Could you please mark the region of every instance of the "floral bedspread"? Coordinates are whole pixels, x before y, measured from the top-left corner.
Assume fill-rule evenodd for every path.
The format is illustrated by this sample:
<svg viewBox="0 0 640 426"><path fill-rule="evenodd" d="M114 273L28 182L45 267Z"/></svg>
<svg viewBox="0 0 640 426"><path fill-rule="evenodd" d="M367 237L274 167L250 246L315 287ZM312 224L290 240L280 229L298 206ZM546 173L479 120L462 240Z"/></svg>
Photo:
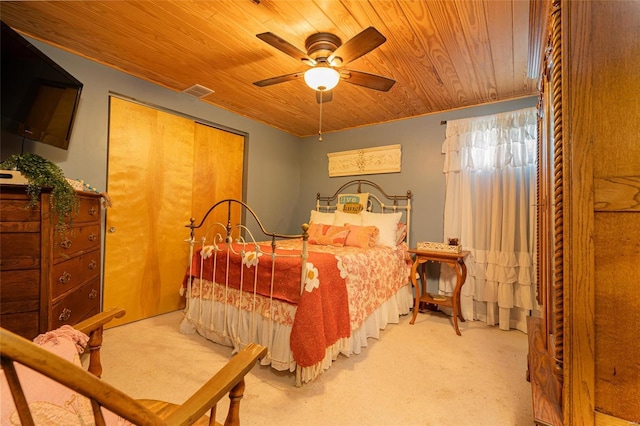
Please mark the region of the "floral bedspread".
<svg viewBox="0 0 640 426"><path fill-rule="evenodd" d="M334 255L339 261L341 265L341 270L345 277L349 304L351 331L359 328L370 315L400 289L408 283L412 261L409 255L407 247L404 243L393 248L378 246L371 248L339 247L320 245L309 245L309 252L320 252ZM292 240L278 242L278 247L293 249L299 246L300 242Z"/></svg>
<svg viewBox="0 0 640 426"><path fill-rule="evenodd" d="M301 240L286 240L278 242L276 253L280 255L294 255L290 257L277 257L272 298L297 305L290 338L290 344L294 359L302 367L314 366L326 357L326 349L341 339L350 337L351 331L359 328L372 313L408 282L411 262L404 244L393 249L387 247L361 248L310 245L307 263L307 273L304 279L304 291L300 293L301 270L300 257ZM198 284L192 286L191 297L215 298L215 300L225 300L221 287L228 282L230 288L239 289L242 282L242 291L254 292L254 277L256 277L256 293L267 298L271 297L271 249L269 245L261 246L262 254L250 250L242 251L240 246L234 244L234 250L241 254L227 258L227 251L223 250L214 256L211 248L206 247L194 254L191 267L185 277L185 286L190 273ZM276 322L287 322L285 317L277 315ZM230 275L226 276L226 265L229 265ZM211 285L211 281L218 283L217 289ZM249 299L241 299L243 307ZM261 304L267 304L263 298Z"/></svg>
<svg viewBox="0 0 640 426"><path fill-rule="evenodd" d="M340 270L341 264L336 256L329 253L309 253L302 293L301 289L302 272L301 263L301 250L276 248L275 262L271 256L272 250L270 246L261 246L257 251L254 246L231 245L232 250L228 250L228 246L224 244L217 246L222 250L216 251L210 245L194 253L191 265L185 277L185 285L190 276L216 282L234 289L250 292L255 292L260 295L295 304L297 308L290 338L291 349L296 363L303 367L314 365L324 359L326 347L330 346L340 339L350 337L350 326L347 294L344 273ZM246 250L251 246L254 250Z"/></svg>

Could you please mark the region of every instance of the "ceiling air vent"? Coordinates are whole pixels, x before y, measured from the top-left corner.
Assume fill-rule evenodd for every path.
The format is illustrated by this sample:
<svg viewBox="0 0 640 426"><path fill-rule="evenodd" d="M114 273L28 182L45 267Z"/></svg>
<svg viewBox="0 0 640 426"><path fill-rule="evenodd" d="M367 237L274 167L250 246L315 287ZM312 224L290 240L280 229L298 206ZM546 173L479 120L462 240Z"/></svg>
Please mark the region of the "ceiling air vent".
<svg viewBox="0 0 640 426"><path fill-rule="evenodd" d="M183 89L183 93L199 98L215 93L215 91L206 87L196 84L184 90Z"/></svg>

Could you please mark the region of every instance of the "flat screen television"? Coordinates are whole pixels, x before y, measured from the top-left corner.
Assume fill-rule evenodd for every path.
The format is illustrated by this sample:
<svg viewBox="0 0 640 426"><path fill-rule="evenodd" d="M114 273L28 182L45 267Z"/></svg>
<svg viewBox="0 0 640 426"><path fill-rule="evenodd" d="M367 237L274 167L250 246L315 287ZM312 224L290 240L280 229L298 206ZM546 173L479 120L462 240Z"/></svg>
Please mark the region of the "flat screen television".
<svg viewBox="0 0 640 426"><path fill-rule="evenodd" d="M2 21L0 38L1 48L0 66L1 72L1 121L2 131L61 148L68 149L71 132L80 97L83 84L66 71Z"/></svg>

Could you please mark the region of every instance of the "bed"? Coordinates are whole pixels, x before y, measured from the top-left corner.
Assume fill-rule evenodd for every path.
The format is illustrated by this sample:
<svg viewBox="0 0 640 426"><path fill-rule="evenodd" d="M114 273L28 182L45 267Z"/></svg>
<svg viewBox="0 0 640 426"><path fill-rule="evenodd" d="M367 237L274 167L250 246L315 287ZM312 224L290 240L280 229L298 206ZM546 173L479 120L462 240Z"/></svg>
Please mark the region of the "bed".
<svg viewBox="0 0 640 426"><path fill-rule="evenodd" d="M359 354L369 338L379 338L380 331L390 323L398 323L401 316L409 313L413 303L409 274L412 263L408 253L411 218L411 191L398 195L388 195L376 183L366 180L353 180L343 185L331 196L316 195L316 208L311 210L308 223L302 224L302 233L297 235L280 234L267 231L251 207L239 200L222 200L213 205L199 222L192 218L189 228L190 259L180 291L187 300L180 328L183 333L197 333L214 342L232 347L237 352L252 341L268 348L268 354L260 362L280 371L295 372L295 385L299 386L316 378L332 365L339 355Z"/></svg>

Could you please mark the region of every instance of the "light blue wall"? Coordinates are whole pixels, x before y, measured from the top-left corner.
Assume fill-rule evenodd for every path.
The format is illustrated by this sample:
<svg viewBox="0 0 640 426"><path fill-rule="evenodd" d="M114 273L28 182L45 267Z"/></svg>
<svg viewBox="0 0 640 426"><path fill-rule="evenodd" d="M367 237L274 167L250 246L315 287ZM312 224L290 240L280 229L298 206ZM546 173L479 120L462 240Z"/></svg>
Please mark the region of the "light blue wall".
<svg viewBox="0 0 640 426"><path fill-rule="evenodd" d="M512 101L492 104L464 109L323 135L323 141L319 142L317 136L303 139L302 166L302 180L299 206L295 213L295 221L306 223L309 219L309 210L315 206L316 194L333 195L340 186L352 179L364 179L374 181L382 187L387 194L405 194L408 189L412 191L412 219L410 241L413 247L417 241L444 241L443 228L443 218L445 194L445 180L442 172L444 160L441 150L445 137L446 125L441 125L441 121L480 116L515 110L536 105L537 97L531 97ZM400 143L402 151L402 169L401 173L380 174L329 178L328 173L328 160L327 153L352 150ZM427 270L428 280L428 292L438 292L439 264L430 263Z"/></svg>
<svg viewBox="0 0 640 426"><path fill-rule="evenodd" d="M464 109L323 135L323 141L319 143L317 136L301 139L250 119L203 102L188 95L172 91L35 40L30 40L33 44L84 84L81 100L68 151L33 142L27 142L25 151L37 153L59 164L69 178L82 178L100 190L106 190L107 181L108 110L110 93L116 93L149 105L191 116L247 135L246 201L257 213L268 230L284 233L299 233L301 224L308 221L310 210L314 207L316 193L331 194L344 183L356 177L329 178L327 153L394 144L402 144L402 173L358 176L378 182L389 194L404 193L409 189L414 193L411 241L442 241L443 235L444 177L442 173L443 157L440 152L446 129L440 122L446 120L485 115L536 105L536 97Z"/></svg>
<svg viewBox="0 0 640 426"><path fill-rule="evenodd" d="M412 225L410 241L414 243L418 241L443 241L443 218L445 191L445 181L442 171L444 159L440 149L445 138L446 126L440 124L442 121L486 115L535 106L537 101L536 96L512 101L492 104L425 116L323 135L323 141L319 142L317 136L306 138L302 141L303 148L301 161L302 169L302 181L299 207L295 214L295 220L302 222L309 221L309 211L315 204L316 194L331 195L343 184L353 179L363 179L375 181L389 194L404 194L408 189L413 192L412 209ZM396 173L329 178L328 173L328 160L327 153L352 150L400 143L402 151L402 172Z"/></svg>
<svg viewBox="0 0 640 426"><path fill-rule="evenodd" d="M107 185L107 158L108 136L109 97L112 92L149 105L176 112L227 128L247 135L246 200L258 213L266 229L288 229L293 220L291 208L272 208L276 206L292 206L291 194L299 194L300 172L299 159L302 146L299 138L260 123L203 102L191 96L175 92L35 40L29 39L34 45L84 84L80 102L68 151L35 142L26 141L25 152L34 152L58 164L68 178L81 178L103 192ZM19 151L19 147L6 147L10 142L3 138L2 157L6 158L8 151Z"/></svg>

